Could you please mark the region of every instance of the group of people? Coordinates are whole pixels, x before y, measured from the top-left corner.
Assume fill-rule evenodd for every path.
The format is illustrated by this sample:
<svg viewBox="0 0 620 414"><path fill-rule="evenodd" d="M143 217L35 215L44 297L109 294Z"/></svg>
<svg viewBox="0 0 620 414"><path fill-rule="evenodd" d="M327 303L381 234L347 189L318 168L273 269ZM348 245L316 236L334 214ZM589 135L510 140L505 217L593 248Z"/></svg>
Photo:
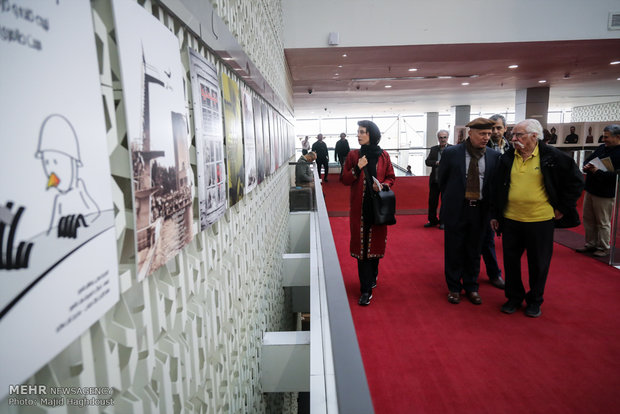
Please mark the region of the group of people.
<svg viewBox="0 0 620 414"><path fill-rule="evenodd" d="M603 144L585 159L582 172L570 156L545 142L543 128L538 120L527 119L515 125L510 136L506 138L506 119L501 115L494 115L489 118L477 118L467 124L467 138L457 145L448 145L449 131L441 130L437 133L438 145L431 148L425 164L432 168L429 180L428 221L423 227L437 227L444 230L444 273L448 290L447 299L451 304L460 304L462 293L472 304L479 305L483 302L479 292L480 257L484 260L490 284L504 291L507 300L501 307L502 312L512 314L525 304L525 316L539 317L553 250L554 229L574 227L581 223L576 206L585 186L583 221L586 233L585 246L576 251L601 256L608 255L610 244L611 212L615 197L616 170L620 167L620 124L605 127ZM394 186L395 176L389 154L380 148L381 131L371 120L358 121L357 137L360 150L349 151L348 142L345 156L336 155L341 163L341 181L350 188L350 254L357 259L360 288L359 306L369 305L378 278L380 258L384 257L387 238L387 226L373 224L372 193ZM502 236L504 279L497 261L495 246L495 236ZM529 290L524 289L521 272L521 257L527 252ZM311 163L316 154L310 152L301 157ZM436 213L441 195L440 217ZM347 142L344 132L339 142ZM323 141L320 133L316 145Z"/></svg>
<svg viewBox="0 0 620 414"><path fill-rule="evenodd" d="M620 125L609 125L604 130L604 143L584 161L582 173L572 158L543 140L543 127L537 120L528 119L519 123L513 128L509 143L504 137L506 122L502 115L494 115L488 119L479 117L468 124L468 137L463 143L453 146L447 144L448 132L443 130L437 133L439 145L432 147L426 162L432 168L429 180L429 207L427 227L443 226L444 231L444 254L445 276L448 289L447 300L454 305L460 303L463 291L469 301L477 305L483 303L478 291L479 286L480 256L485 262L488 278L494 286L505 290L506 302L501 308L502 312L512 314L526 302L525 316L540 317L546 282L553 250L554 229L574 227L580 224L576 204L585 186L583 220L586 233L586 244L576 252L590 252L596 256L605 256L609 253L611 214L615 196L616 169L620 168ZM502 237L505 277L504 283L495 253L495 234ZM529 289L526 293L521 276L521 257L527 252ZM440 217L436 216L439 193L441 197Z"/></svg>
<svg viewBox="0 0 620 414"><path fill-rule="evenodd" d="M483 303L479 293L480 257L484 260L488 278L492 285L503 290L507 300L501 307L502 312L512 314L525 304L525 315L536 318L542 314L541 308L553 250L554 229L579 226L580 220L576 205L584 189L583 222L586 233L584 247L576 251L601 256L609 254L610 242L611 216L615 195L616 171L620 166L620 125L605 126L603 144L584 160L583 174L570 156L545 142L543 128L539 121L530 118L516 124L507 138L506 119L501 115L494 115L489 118L477 118L467 124L467 138L455 145L448 144L449 132L443 129L437 132L438 145L432 147L425 163L432 169L429 179L428 222L423 226L444 229L444 271L448 292L448 302L459 305L462 293L474 305ZM344 132L336 148L336 156L341 165L341 182L350 187L350 255L357 259L360 290L359 304L365 306L370 304L379 273L379 261L385 254L387 239L387 226L373 224L372 193L393 186L396 179L389 154L379 146L381 132L375 123L366 120L358 122L357 138L361 149L350 151ZM308 165L328 151L320 133L310 152L303 153L297 168L305 171L310 181L312 174ZM495 252L495 236L502 236L504 264L504 279ZM525 289L521 275L521 257L527 252L529 291ZM439 217L437 211L440 195L441 205ZM304 150L310 149L307 136ZM323 178L327 182L327 167Z"/></svg>
<svg viewBox="0 0 620 414"><path fill-rule="evenodd" d="M307 135L302 142L302 157L306 156L310 152L314 152L314 160L310 160L309 162L316 160L319 178L321 178L321 171L323 168L323 182L328 182L329 164L329 155L327 146L324 140L323 134L319 133L317 136L317 141L310 147L309 138ZM350 150L349 144L346 138L346 133L340 133L340 138L336 144L335 149L335 153L336 161L340 164L341 168L340 179L342 179L342 167ZM299 162L309 161L306 158L300 158Z"/></svg>

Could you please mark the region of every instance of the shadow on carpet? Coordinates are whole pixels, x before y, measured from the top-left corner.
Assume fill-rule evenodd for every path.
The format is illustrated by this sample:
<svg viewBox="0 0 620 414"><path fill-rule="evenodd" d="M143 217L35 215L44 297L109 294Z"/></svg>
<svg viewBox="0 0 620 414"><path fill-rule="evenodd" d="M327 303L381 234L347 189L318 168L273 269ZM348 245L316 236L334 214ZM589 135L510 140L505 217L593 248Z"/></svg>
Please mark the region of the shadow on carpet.
<svg viewBox="0 0 620 414"><path fill-rule="evenodd" d="M555 229L554 236L554 241L570 249L574 250L580 248L584 246L584 236L568 229ZM597 260L603 263L608 264L610 259L609 255L604 256L600 257L595 256L590 253L583 253L584 256L587 256ZM614 257L620 257L620 248L616 247L615 253Z"/></svg>

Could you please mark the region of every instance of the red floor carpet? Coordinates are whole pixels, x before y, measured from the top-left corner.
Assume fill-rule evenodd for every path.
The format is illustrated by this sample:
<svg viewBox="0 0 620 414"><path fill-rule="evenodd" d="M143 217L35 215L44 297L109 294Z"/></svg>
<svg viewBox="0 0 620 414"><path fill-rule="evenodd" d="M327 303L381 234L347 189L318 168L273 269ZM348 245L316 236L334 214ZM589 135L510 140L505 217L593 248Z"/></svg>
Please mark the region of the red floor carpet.
<svg viewBox="0 0 620 414"><path fill-rule="evenodd" d="M381 260L378 284L369 307L358 307L359 286L355 261L348 253L349 232L348 217L331 217L331 224L376 413L616 413L620 404L620 298L620 271L556 244L541 317L537 319L526 318L522 311L511 315L502 314L499 309L504 300L503 292L490 286L482 264L480 293L484 303L478 307L466 301L458 305L448 304L446 297L447 291L443 274L443 232L435 228L425 229L426 215L399 215L398 224L389 229L387 255ZM348 200L348 189L336 189L337 181L330 178L326 190L333 198L328 205L339 206L344 202L335 200L337 195ZM427 196L425 189L398 200L413 205ZM399 179L395 190L406 180L421 181L422 177ZM501 240L498 240L498 252L501 265Z"/></svg>

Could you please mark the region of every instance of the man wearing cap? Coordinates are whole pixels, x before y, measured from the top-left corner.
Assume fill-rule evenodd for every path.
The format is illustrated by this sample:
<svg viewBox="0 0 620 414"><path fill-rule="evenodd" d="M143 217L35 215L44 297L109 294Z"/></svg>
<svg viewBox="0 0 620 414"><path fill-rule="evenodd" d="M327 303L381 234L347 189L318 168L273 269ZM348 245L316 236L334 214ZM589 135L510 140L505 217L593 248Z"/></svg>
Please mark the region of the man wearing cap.
<svg viewBox="0 0 620 414"><path fill-rule="evenodd" d="M541 306L553 249L554 227L574 227L580 223L576 205L584 186L583 176L572 158L556 148L542 142L543 132L542 125L535 119L526 119L515 126L512 131L512 148L503 154L500 159L494 184L491 227L498 233L502 233L505 280L505 295L508 300L501 308L502 313L512 314L520 308L525 299L527 305L525 311L525 316L536 317L541 315ZM526 293L521 277L521 256L527 251L529 286L530 290Z"/></svg>
<svg viewBox="0 0 620 414"><path fill-rule="evenodd" d="M464 289L468 299L477 306L483 302L478 292L478 277L480 269L480 258L483 236L489 216L491 181L496 168L500 153L486 146L491 136L495 121L484 118L477 118L467 124L469 137L460 144L446 148L443 153L438 172L440 190L442 199L440 217L445 227L444 240L444 270L449 292L448 301L453 304L459 304L461 293Z"/></svg>

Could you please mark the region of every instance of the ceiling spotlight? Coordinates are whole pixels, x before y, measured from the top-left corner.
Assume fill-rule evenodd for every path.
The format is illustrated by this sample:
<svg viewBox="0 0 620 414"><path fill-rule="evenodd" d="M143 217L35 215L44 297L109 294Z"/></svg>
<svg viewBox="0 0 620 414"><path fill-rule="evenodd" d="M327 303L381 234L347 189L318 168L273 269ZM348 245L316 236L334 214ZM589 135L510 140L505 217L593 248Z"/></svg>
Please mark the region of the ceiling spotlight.
<svg viewBox="0 0 620 414"><path fill-rule="evenodd" d="M547 82L546 80L540 80L537 82L543 84Z"/></svg>
<svg viewBox="0 0 620 414"><path fill-rule="evenodd" d="M408 71L410 72L414 72L418 70L417 68L409 68Z"/></svg>
<svg viewBox="0 0 620 414"><path fill-rule="evenodd" d="M507 67L510 69L515 69L519 67L518 65L514 64Z"/></svg>
<svg viewBox="0 0 620 414"><path fill-rule="evenodd" d="M342 57L347 57L347 56L346 52L345 54L342 54Z"/></svg>
<svg viewBox="0 0 620 414"><path fill-rule="evenodd" d="M453 77L451 76L439 76L436 78L441 79L450 79Z"/></svg>
<svg viewBox="0 0 620 414"><path fill-rule="evenodd" d="M570 77L570 72L569 74L568 72L564 74L563 79L569 79Z"/></svg>
<svg viewBox="0 0 620 414"><path fill-rule="evenodd" d="M620 61L614 61L610 62L611 65L615 65L620 64Z"/></svg>
<svg viewBox="0 0 620 414"><path fill-rule="evenodd" d="M385 88L390 88L393 86L389 85L385 85Z"/></svg>
<svg viewBox="0 0 620 414"><path fill-rule="evenodd" d="M338 65L338 68L342 68L344 66L342 65Z"/></svg>
<svg viewBox="0 0 620 414"><path fill-rule="evenodd" d="M335 73L334 76L339 76L339 73Z"/></svg>
<svg viewBox="0 0 620 414"><path fill-rule="evenodd" d="M461 85L465 86L469 85L469 82L465 82L461 83Z"/></svg>

